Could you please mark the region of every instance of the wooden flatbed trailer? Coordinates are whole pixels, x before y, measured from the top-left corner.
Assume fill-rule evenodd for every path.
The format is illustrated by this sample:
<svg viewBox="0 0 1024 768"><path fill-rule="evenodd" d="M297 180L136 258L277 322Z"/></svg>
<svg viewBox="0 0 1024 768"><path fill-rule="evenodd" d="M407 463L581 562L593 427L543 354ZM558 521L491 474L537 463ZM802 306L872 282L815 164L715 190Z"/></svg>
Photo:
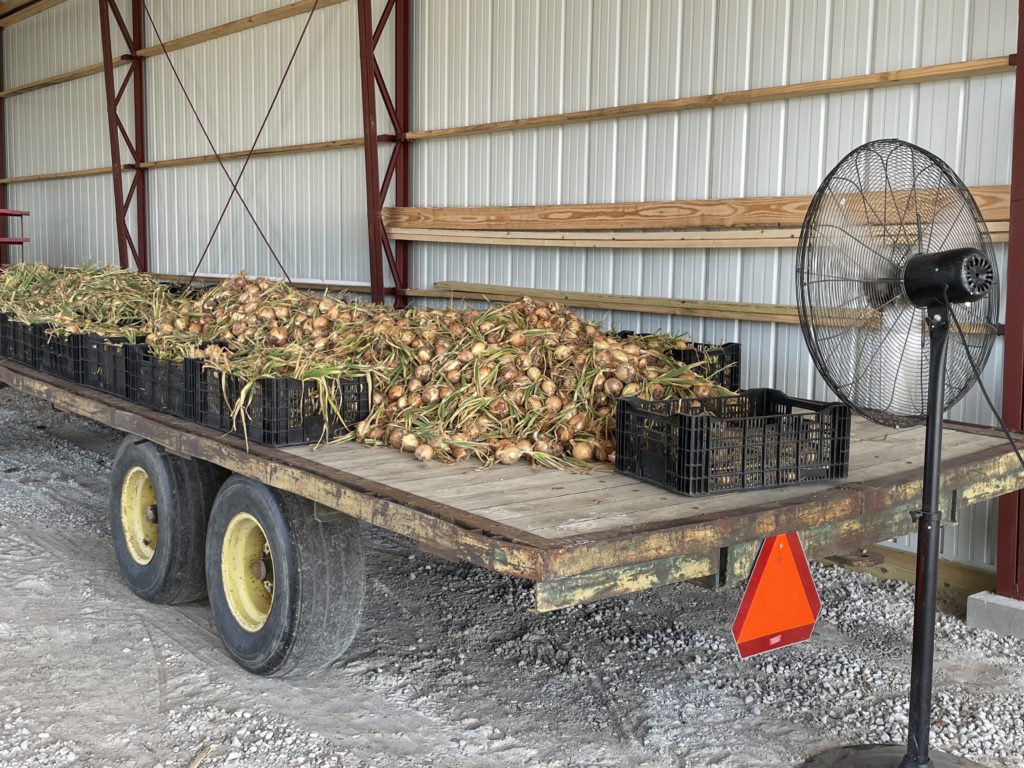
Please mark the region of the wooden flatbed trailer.
<svg viewBox="0 0 1024 768"><path fill-rule="evenodd" d="M243 441L5 361L0 364L0 383L48 402L60 410L82 416L161 447L169 454L210 464L311 501L314 518L323 522L346 515L412 539L426 552L535 582L536 610L547 611L687 580L704 579L717 586L732 586L745 580L764 536L798 530L811 558L841 554L915 530L912 514L920 502L924 427L893 431L858 418L853 423L849 478L842 481L699 498L682 497L617 473L573 474L519 464L481 470L471 462L454 465L423 464L398 451L352 444L278 449L249 445ZM954 524L965 507L1024 487L1024 474L1003 435L993 429L947 422L943 444L942 493L943 520Z"/></svg>

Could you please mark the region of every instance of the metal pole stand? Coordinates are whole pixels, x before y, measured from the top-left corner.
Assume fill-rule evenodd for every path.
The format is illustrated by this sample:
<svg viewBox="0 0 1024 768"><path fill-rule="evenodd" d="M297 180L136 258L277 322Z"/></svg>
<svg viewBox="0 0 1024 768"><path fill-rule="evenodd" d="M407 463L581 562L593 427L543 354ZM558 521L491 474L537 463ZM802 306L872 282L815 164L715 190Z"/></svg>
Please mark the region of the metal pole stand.
<svg viewBox="0 0 1024 768"><path fill-rule="evenodd" d="M841 747L823 752L804 763L804 768L983 768L979 763L949 755L929 751L937 582L941 525L941 514L938 506L945 374L945 360L949 327L949 309L945 306L928 307L930 350L929 383L922 509L918 514L918 539L908 739L906 747L894 745L865 745Z"/></svg>

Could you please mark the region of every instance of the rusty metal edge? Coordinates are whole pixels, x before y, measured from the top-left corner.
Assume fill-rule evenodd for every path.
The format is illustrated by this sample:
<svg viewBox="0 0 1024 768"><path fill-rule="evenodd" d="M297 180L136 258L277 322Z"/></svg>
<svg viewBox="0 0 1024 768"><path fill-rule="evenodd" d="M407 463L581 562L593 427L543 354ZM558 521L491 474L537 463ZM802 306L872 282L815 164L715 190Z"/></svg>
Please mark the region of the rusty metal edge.
<svg viewBox="0 0 1024 768"><path fill-rule="evenodd" d="M670 555L697 553L757 539L779 531L798 531L865 517L907 515L919 505L922 478L919 469L888 477L884 485L849 484L773 505L749 507L714 516L706 516L685 521L673 520L551 540L559 546L543 550L543 571L547 578L558 578L625 564L654 560ZM942 486L944 494L956 493L959 506L977 503L1024 487L1024 473L1009 448L994 447L951 460L943 465Z"/></svg>
<svg viewBox="0 0 1024 768"><path fill-rule="evenodd" d="M417 541L425 551L539 582L552 582L596 572L654 572L667 559L718 557L721 550L783 530L816 532L830 528L845 535L840 546L874 542L873 535L885 538L912 525L908 513L916 506L921 480L917 470L901 473L883 486L848 485L770 506L749 507L720 516L619 529L586 537L548 540L510 527L507 541L500 536L500 524L309 460L264 447L251 446L248 453L242 441L187 422L139 408L126 402L5 362L0 364L0 381L45 400L62 409L157 442L174 453L205 459ZM971 504L1024 486L1024 476L1011 453L993 447L949 462L944 468L943 487L952 504Z"/></svg>

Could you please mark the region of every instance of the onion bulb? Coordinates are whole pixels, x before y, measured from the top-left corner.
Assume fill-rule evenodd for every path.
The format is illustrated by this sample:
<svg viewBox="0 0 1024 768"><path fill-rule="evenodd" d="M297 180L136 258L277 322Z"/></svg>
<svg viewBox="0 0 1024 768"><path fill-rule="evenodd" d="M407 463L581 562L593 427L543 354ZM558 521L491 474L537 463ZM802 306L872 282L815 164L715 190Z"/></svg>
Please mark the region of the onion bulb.
<svg viewBox="0 0 1024 768"><path fill-rule="evenodd" d="M580 441L573 443L571 452L574 459L581 461L591 461L593 458L593 449L589 443Z"/></svg>

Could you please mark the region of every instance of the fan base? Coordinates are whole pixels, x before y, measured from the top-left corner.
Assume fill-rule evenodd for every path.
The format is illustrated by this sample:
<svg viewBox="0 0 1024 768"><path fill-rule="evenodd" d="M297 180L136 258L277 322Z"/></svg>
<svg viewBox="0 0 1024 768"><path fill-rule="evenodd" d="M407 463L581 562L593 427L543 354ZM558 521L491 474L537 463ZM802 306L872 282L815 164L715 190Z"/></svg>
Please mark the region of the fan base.
<svg viewBox="0 0 1024 768"><path fill-rule="evenodd" d="M902 761L906 754L906 747L902 745L859 745L835 748L822 753L812 758L803 764L803 768L902 768ZM984 768L979 763L932 750L931 755L931 765L935 768Z"/></svg>

